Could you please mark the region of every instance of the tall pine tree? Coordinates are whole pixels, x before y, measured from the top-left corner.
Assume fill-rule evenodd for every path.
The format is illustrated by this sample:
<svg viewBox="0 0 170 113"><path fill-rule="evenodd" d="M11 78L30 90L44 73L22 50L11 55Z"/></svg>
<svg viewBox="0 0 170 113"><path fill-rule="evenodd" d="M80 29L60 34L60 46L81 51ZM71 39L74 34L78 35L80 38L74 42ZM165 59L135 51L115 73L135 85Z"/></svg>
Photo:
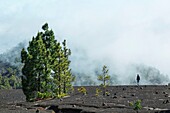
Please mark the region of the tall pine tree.
<svg viewBox="0 0 170 113"><path fill-rule="evenodd" d="M21 53L22 63L24 63L24 65L22 69L23 76L22 79L23 90L26 95L27 99L32 99L36 98L36 92L42 92L44 91L44 87L43 84L47 81L43 81L45 74L43 73L45 68L45 57L46 51L45 44L43 42L42 37L42 33L38 32L37 36L32 38L32 41L29 42L29 47L27 48L27 52L24 48ZM34 93L31 93L32 92Z"/></svg>
<svg viewBox="0 0 170 113"><path fill-rule="evenodd" d="M66 40L64 40L62 44L63 44L63 51L64 55L63 66L63 75L64 73L63 80L63 92L66 93L68 93L66 92L70 89L72 89L72 87L71 83L74 79L73 75L72 77L71 69L69 68L71 61L70 62L69 57L71 54L71 50L67 48L66 44Z"/></svg>
<svg viewBox="0 0 170 113"><path fill-rule="evenodd" d="M28 101L32 99L36 99L38 93L45 94L50 92L53 94L59 95L63 93L66 93L72 85L71 84L71 79L72 77L71 72L69 66L70 62L68 58L71 52L69 48L68 50L65 43L63 43L63 48L62 46L55 38L54 34L52 30L49 30L48 24L47 23L42 26L43 31L37 33L37 36L32 38L32 41L29 42L29 46L26 51L24 48L21 52L22 63L24 64L22 71L23 75L22 80L23 91L26 96Z"/></svg>

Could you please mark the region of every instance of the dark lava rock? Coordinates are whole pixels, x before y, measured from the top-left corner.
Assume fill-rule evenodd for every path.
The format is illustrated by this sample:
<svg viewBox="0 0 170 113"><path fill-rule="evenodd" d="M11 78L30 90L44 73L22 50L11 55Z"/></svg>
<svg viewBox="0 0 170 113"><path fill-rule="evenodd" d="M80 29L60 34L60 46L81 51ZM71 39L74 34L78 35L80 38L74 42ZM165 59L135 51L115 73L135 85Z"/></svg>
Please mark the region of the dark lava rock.
<svg viewBox="0 0 170 113"><path fill-rule="evenodd" d="M165 97L169 97L169 94L165 94Z"/></svg>
<svg viewBox="0 0 170 113"><path fill-rule="evenodd" d="M94 113L134 113L136 112L132 107L128 106L128 102L132 102L135 103L139 98L141 101L142 109L138 112L141 113L154 113L158 111L158 113L170 113L170 102L170 98L164 96L170 96L170 95L165 95L168 94L170 90L167 87L159 85L158 86L152 85L148 85L145 89L145 85L140 85L138 88L135 84L134 86L128 86L128 88L125 86L113 86L107 87L108 91L112 95L108 97L107 96L103 97L100 93L100 96L94 96L96 92L95 92L98 87L94 86L85 86L85 87L89 93L85 96L76 92L79 87L80 89L79 85L74 87L75 91L72 95L71 93L69 98L65 98L61 101L60 99L51 99L43 100L35 102L25 102L25 97L22 91L23 90L0 90L0 113L36 113L37 108L41 108L43 109L39 109L40 113ZM126 87L126 91L121 90ZM143 87L142 91L139 87ZM134 90L137 88L139 90ZM150 109L150 111L147 110Z"/></svg>
<svg viewBox="0 0 170 113"><path fill-rule="evenodd" d="M36 113L40 113L40 109L39 111L37 108Z"/></svg>
<svg viewBox="0 0 170 113"><path fill-rule="evenodd" d="M119 98L116 96L116 95L112 97L114 98Z"/></svg>
<svg viewBox="0 0 170 113"><path fill-rule="evenodd" d="M110 93L107 93L106 96L110 96Z"/></svg>
<svg viewBox="0 0 170 113"><path fill-rule="evenodd" d="M54 105L50 106L47 110L52 110L56 112L59 112L58 106L55 106Z"/></svg>
<svg viewBox="0 0 170 113"><path fill-rule="evenodd" d="M135 94L131 94L131 96L135 96Z"/></svg>
<svg viewBox="0 0 170 113"><path fill-rule="evenodd" d="M77 106L75 105L71 106L75 108Z"/></svg>
<svg viewBox="0 0 170 113"><path fill-rule="evenodd" d="M60 97L60 101L63 101L62 97L61 99Z"/></svg>
<svg viewBox="0 0 170 113"><path fill-rule="evenodd" d="M107 103L103 103L102 106L107 106Z"/></svg>
<svg viewBox="0 0 170 113"><path fill-rule="evenodd" d="M143 87L140 87L140 89L143 89Z"/></svg>
<svg viewBox="0 0 170 113"><path fill-rule="evenodd" d="M164 102L163 100L163 104L165 104L169 103L169 100L165 100Z"/></svg>
<svg viewBox="0 0 170 113"><path fill-rule="evenodd" d="M163 94L168 94L165 92L163 92Z"/></svg>

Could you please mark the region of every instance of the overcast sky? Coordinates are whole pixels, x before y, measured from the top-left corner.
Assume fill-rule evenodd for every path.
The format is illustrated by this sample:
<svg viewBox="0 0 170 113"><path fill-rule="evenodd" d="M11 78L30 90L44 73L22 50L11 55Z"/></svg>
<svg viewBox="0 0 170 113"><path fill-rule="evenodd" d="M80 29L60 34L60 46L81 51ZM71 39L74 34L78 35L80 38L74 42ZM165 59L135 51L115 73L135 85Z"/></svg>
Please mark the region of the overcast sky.
<svg viewBox="0 0 170 113"><path fill-rule="evenodd" d="M165 74L170 74L170 6L170 0L1 0L0 3L0 53L1 53L12 47L25 40L31 40L31 37L36 35L38 31L45 22L49 23L50 28L52 28L55 33L56 37L60 40L66 39L68 41L70 48L81 48L85 50L89 58L100 60L106 59L118 65L126 65L130 63L140 63L155 67L161 70Z"/></svg>

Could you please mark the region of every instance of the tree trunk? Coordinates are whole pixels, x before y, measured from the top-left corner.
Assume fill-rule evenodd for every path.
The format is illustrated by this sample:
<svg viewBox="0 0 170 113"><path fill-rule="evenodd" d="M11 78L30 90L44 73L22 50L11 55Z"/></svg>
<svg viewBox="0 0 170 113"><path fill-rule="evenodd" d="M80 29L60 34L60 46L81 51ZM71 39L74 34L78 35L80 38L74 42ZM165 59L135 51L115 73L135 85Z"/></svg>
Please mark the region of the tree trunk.
<svg viewBox="0 0 170 113"><path fill-rule="evenodd" d="M66 93L66 82L64 78L64 85L63 83L64 88L63 89L64 91L62 92Z"/></svg>
<svg viewBox="0 0 170 113"><path fill-rule="evenodd" d="M58 75L59 87L58 85L59 89L59 92L58 92L60 96L61 92L61 77L60 66L60 62L61 64L60 60L60 56L59 59L59 66Z"/></svg>
<svg viewBox="0 0 170 113"><path fill-rule="evenodd" d="M40 84L41 86L40 81L41 83L40 78L40 73L38 76L38 89L39 93L41 89L40 86L41 88Z"/></svg>

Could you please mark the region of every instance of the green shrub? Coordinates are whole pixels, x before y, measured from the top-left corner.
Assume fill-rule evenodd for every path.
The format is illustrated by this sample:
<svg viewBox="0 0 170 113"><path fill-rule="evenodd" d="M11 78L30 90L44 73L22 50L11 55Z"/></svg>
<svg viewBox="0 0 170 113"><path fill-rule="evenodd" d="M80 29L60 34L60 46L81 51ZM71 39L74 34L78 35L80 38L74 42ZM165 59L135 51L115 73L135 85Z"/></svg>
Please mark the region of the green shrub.
<svg viewBox="0 0 170 113"><path fill-rule="evenodd" d="M141 100L137 100L134 105L134 110L138 110L142 109L141 102Z"/></svg>
<svg viewBox="0 0 170 113"><path fill-rule="evenodd" d="M53 93L51 92L47 92L43 93L39 92L38 91L37 96L38 101L39 99L43 99L52 98L53 97Z"/></svg>
<svg viewBox="0 0 170 113"><path fill-rule="evenodd" d="M111 94L107 91L106 90L105 95L109 96Z"/></svg>
<svg viewBox="0 0 170 113"><path fill-rule="evenodd" d="M39 99L43 99L44 98L44 94L40 92L37 93L37 98Z"/></svg>
<svg viewBox="0 0 170 113"><path fill-rule="evenodd" d="M129 102L129 106L133 107L134 105L134 103L133 102Z"/></svg>
<svg viewBox="0 0 170 113"><path fill-rule="evenodd" d="M64 93L62 93L59 95L58 93L57 98L59 99L64 97L68 95Z"/></svg>
<svg viewBox="0 0 170 113"><path fill-rule="evenodd" d="M138 110L142 109L141 102L141 100L137 100L135 103L131 102L130 101L129 106L132 106L134 110L138 111Z"/></svg>
<svg viewBox="0 0 170 113"><path fill-rule="evenodd" d="M94 95L98 96L99 96L99 95L102 91L98 88L96 88L96 94Z"/></svg>
<svg viewBox="0 0 170 113"><path fill-rule="evenodd" d="M82 93L84 95L88 94L87 93L87 91L85 87L80 87L79 89L78 87L78 92Z"/></svg>

